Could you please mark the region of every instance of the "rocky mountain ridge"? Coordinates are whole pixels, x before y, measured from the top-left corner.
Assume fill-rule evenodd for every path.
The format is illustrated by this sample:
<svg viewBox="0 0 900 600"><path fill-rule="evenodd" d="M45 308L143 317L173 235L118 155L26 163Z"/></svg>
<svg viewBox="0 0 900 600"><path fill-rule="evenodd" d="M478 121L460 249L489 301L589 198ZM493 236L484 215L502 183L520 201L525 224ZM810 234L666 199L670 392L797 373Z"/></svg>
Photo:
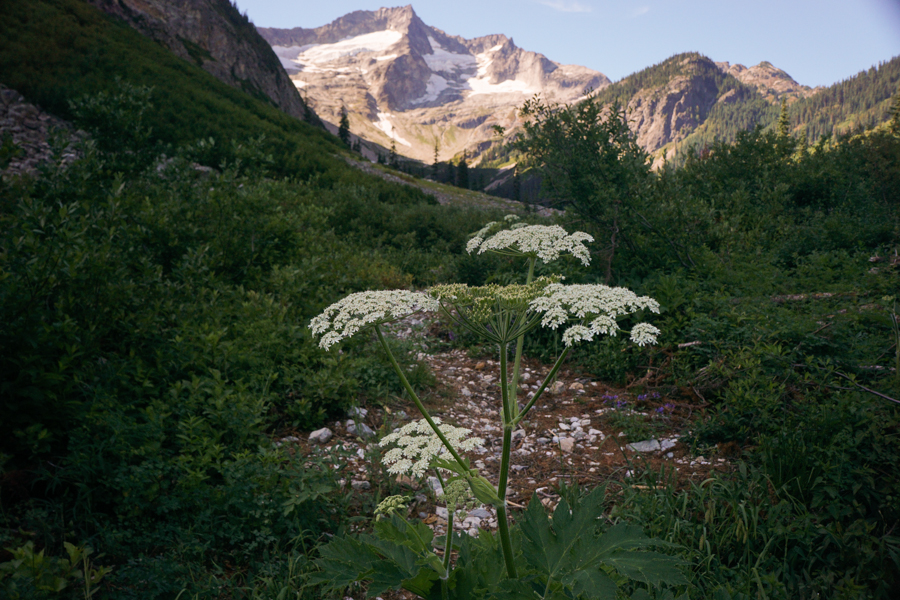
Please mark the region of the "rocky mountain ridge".
<svg viewBox="0 0 900 600"><path fill-rule="evenodd" d="M86 0L97 8L124 21L130 26L164 46L179 57L196 64L221 81L268 102L290 115L300 118L307 118L307 108L268 44L260 38L253 25L229 0Z"/></svg>
<svg viewBox="0 0 900 600"><path fill-rule="evenodd" d="M470 40L443 32L422 22L411 6L352 12L323 27L286 29L260 28L260 34L270 43L296 85L319 114L336 129L343 108L348 112L352 133L386 147L395 144L399 153L431 163L437 146L441 161L465 150L474 154L492 144L494 124L513 129L517 123L517 107L538 92L551 101L571 102L583 96L586 88L600 89L610 84L605 74L582 67L557 63L540 54L521 49L506 35L489 35Z"/></svg>
<svg viewBox="0 0 900 600"><path fill-rule="evenodd" d="M824 88L820 86L813 88L800 84L784 71L776 67L766 60L749 68L741 64L731 64L727 62L716 62L717 66L725 73L731 75L746 85L755 86L761 95L765 97L767 101L774 103L780 101L782 97L787 97L789 102L793 99L809 97Z"/></svg>

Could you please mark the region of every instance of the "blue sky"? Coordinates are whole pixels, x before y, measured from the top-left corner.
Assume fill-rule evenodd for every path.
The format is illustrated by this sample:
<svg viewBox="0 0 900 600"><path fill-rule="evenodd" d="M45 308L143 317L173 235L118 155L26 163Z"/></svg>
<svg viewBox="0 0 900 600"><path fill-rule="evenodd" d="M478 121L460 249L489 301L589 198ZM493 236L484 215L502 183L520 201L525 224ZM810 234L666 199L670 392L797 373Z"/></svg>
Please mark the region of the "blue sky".
<svg viewBox="0 0 900 600"><path fill-rule="evenodd" d="M521 48L542 53L555 62L583 65L602 72L614 81L680 52L697 51L715 60L752 66L766 60L790 74L799 83L812 86L832 84L900 54L900 0L649 0L627 1L595 0L431 0L411 3L424 23L468 39L494 33L507 34ZM349 12L398 5L366 0L236 0L240 9L247 12L257 26L284 28L321 26Z"/></svg>

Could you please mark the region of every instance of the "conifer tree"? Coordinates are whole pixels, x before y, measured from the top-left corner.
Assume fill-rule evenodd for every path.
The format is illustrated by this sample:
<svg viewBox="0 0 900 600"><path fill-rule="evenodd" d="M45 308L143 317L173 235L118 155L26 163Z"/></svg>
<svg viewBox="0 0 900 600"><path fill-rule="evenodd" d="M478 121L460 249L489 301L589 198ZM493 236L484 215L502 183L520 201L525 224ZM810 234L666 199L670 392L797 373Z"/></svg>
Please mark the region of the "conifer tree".
<svg viewBox="0 0 900 600"><path fill-rule="evenodd" d="M777 123L777 135L781 138L787 138L790 132L790 121L788 117L786 97L782 96L781 103L780 114Z"/></svg>
<svg viewBox="0 0 900 600"><path fill-rule="evenodd" d="M339 127L338 132L338 136L344 144L350 146L350 127L349 120L346 108L342 104L340 115Z"/></svg>
<svg viewBox="0 0 900 600"><path fill-rule="evenodd" d="M457 187L468 189L469 187L468 169L466 152L465 149L463 155L457 166Z"/></svg>
<svg viewBox="0 0 900 600"><path fill-rule="evenodd" d="M514 167L513 182L513 200L521 203L521 181L519 169L517 163Z"/></svg>
<svg viewBox="0 0 900 600"><path fill-rule="evenodd" d="M399 164L398 163L398 159L396 151L396 142L392 139L388 160L388 165L393 168L398 168Z"/></svg>
<svg viewBox="0 0 900 600"><path fill-rule="evenodd" d="M435 139L434 146L434 157L431 171L432 177L436 182L438 178L439 162L439 145L437 139Z"/></svg>
<svg viewBox="0 0 900 600"><path fill-rule="evenodd" d="M891 134L900 135L900 90L898 90L893 99L890 111L891 116L890 127Z"/></svg>

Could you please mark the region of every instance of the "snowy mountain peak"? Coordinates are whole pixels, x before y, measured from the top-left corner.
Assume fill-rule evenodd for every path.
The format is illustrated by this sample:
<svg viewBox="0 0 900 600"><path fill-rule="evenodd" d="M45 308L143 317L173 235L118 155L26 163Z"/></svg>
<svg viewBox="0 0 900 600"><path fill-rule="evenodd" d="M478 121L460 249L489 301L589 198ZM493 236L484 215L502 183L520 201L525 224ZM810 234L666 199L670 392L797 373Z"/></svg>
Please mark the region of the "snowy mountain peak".
<svg viewBox="0 0 900 600"><path fill-rule="evenodd" d="M512 39L499 33L468 40L422 23L411 6L352 12L322 27L285 29L259 28L261 35L270 43L294 82L323 119L337 124L342 106L349 110L351 131L387 147L395 141L408 156L431 161L436 143L441 149L440 155L448 157L467 149L474 155L494 136L492 125L514 126L517 107L534 94L542 94L552 101L569 102L581 96L586 88L600 89L610 83L604 74L583 67L559 65L543 55L517 48Z"/></svg>

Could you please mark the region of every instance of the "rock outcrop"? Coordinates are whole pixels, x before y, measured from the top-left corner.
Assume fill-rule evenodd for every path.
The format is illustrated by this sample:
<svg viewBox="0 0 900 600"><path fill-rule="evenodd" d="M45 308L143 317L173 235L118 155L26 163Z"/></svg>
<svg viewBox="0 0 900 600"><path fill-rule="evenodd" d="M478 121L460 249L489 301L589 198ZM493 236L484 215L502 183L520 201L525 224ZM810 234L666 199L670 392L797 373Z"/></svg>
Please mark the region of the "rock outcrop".
<svg viewBox="0 0 900 600"><path fill-rule="evenodd" d="M94 6L123 20L135 29L158 42L183 59L193 62L223 82L269 102L289 115L304 119L305 111L303 101L269 45L260 37L252 23L227 0L87 0Z"/></svg>
<svg viewBox="0 0 900 600"><path fill-rule="evenodd" d="M43 111L37 106L28 102L16 91L0 84L0 145L11 142L10 148L14 153L2 173L4 179L20 175L35 174L41 164L50 162L54 158L65 164L77 158L74 147L82 135L70 124ZM52 135L58 135L60 140L67 143L60 156L54 157L54 151L60 149L51 147L50 140Z"/></svg>
<svg viewBox="0 0 900 600"><path fill-rule="evenodd" d="M809 97L819 91L821 87L813 88L800 84L784 71L774 66L766 60L757 65L748 68L741 64L731 64L727 62L716 62L717 66L724 72L734 77L743 83L756 88L762 96L772 103L779 102L783 96L788 98L789 103L792 99Z"/></svg>
<svg viewBox="0 0 900 600"><path fill-rule="evenodd" d="M433 161L436 144L442 161L466 150L471 160L495 138L494 124L510 129L517 125L517 108L532 95L540 93L546 100L567 103L583 96L586 88L600 89L610 84L606 75L583 67L559 64L538 53L523 50L505 35L491 35L469 40L446 33L421 21L411 6L352 12L323 27L286 29L260 28L260 34L271 44L294 83L321 117L332 124L338 124L342 108L347 110L352 133L386 148L395 143L398 153L427 162Z"/></svg>
<svg viewBox="0 0 900 600"><path fill-rule="evenodd" d="M702 123L702 119L719 99L720 93L709 58L689 56L683 59L683 74L673 77L662 86L642 89L626 104L630 127L635 132L639 146L652 153L671 143L676 143L686 138Z"/></svg>

